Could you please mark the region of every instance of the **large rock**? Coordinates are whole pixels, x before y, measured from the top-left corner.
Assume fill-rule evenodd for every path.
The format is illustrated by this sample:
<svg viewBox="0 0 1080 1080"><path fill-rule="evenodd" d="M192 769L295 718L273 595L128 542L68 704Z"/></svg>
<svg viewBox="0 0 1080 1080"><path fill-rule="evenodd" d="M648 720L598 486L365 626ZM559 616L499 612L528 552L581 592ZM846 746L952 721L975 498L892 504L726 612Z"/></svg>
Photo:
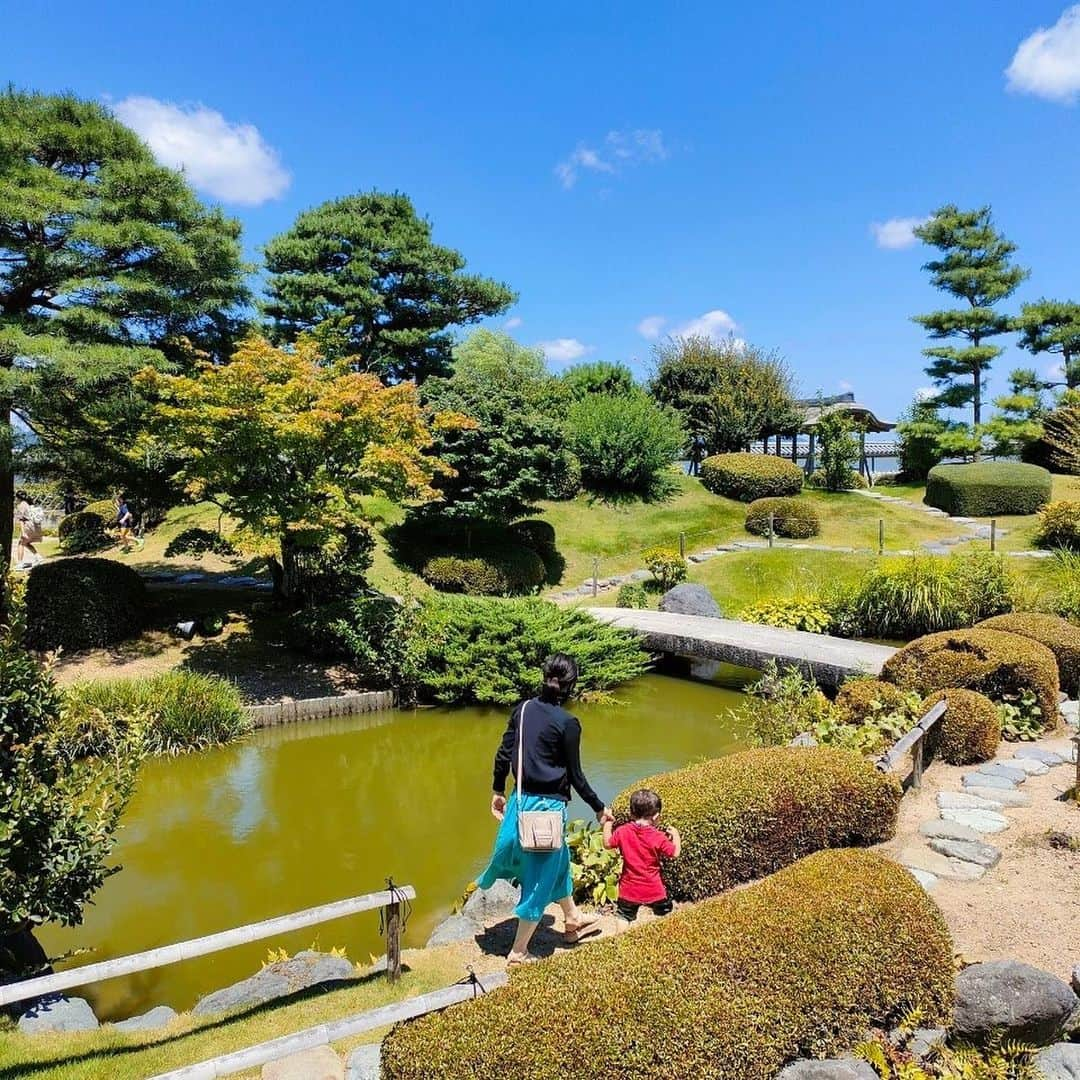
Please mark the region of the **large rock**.
<svg viewBox="0 0 1080 1080"><path fill-rule="evenodd" d="M1055 976L1029 965L1015 961L1001 960L971 965L956 977L956 999L953 1034L962 1040L984 1043L998 1032L1005 1038L1040 1045L1053 1041L1080 1001L1068 985Z"/></svg>
<svg viewBox="0 0 1080 1080"><path fill-rule="evenodd" d="M683 583L675 586L663 595L659 603L659 610L663 612L697 616L722 617L721 609L707 588L699 584Z"/></svg>
<svg viewBox="0 0 1080 1080"><path fill-rule="evenodd" d="M520 899L520 888L512 885L507 881L499 879L489 889L476 889L469 897L462 909L462 915L481 924L514 916L514 910Z"/></svg>
<svg viewBox="0 0 1080 1080"><path fill-rule="evenodd" d="M360 1046L353 1050L347 1059L345 1080L380 1080L381 1070L381 1043L374 1043Z"/></svg>
<svg viewBox="0 0 1080 1080"><path fill-rule="evenodd" d="M474 940L481 931L479 924L463 915L452 915L437 926L427 941L425 948L433 948L445 945Z"/></svg>
<svg viewBox="0 0 1080 1080"><path fill-rule="evenodd" d="M101 1026L90 1005L85 999L77 997L69 998L59 995L55 995L39 1000L20 1016L17 1027L24 1033L33 1035L51 1032L70 1032L94 1030Z"/></svg>
<svg viewBox="0 0 1080 1080"><path fill-rule="evenodd" d="M788 1065L777 1075L777 1080L878 1080L878 1074L867 1062L851 1058L820 1060L799 1060Z"/></svg>
<svg viewBox="0 0 1080 1080"><path fill-rule="evenodd" d="M157 1029L165 1026L178 1016L177 1011L166 1005L160 1005L142 1014L114 1023L114 1029L126 1033L131 1033Z"/></svg>
<svg viewBox="0 0 1080 1080"><path fill-rule="evenodd" d="M1080 1043L1060 1043L1039 1051L1035 1058L1035 1064L1044 1080L1080 1080Z"/></svg>
<svg viewBox="0 0 1080 1080"><path fill-rule="evenodd" d="M247 979L212 993L199 1000L191 1011L196 1015L207 1015L252 1007L320 985L353 980L356 976L356 967L346 958L304 950L291 959L269 965Z"/></svg>

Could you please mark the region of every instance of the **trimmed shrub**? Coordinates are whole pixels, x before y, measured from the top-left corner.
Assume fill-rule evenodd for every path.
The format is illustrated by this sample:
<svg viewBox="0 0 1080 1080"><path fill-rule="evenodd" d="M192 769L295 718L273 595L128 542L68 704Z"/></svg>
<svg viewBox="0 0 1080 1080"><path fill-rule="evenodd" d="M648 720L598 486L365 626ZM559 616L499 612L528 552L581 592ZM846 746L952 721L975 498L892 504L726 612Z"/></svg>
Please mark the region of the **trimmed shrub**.
<svg viewBox="0 0 1080 1080"><path fill-rule="evenodd" d="M136 726L141 727L147 753L181 753L227 743L248 733L253 728L236 687L222 678L179 669L146 678L85 681L74 684L64 690L64 726L67 743L78 756L105 755Z"/></svg>
<svg viewBox="0 0 1080 1080"><path fill-rule="evenodd" d="M1080 689L1080 628L1057 615L1031 612L1018 612L996 616L980 623L980 627L1012 633L1034 640L1048 647L1056 657L1061 688L1074 697Z"/></svg>
<svg viewBox="0 0 1080 1080"><path fill-rule="evenodd" d="M712 493L747 502L764 497L796 496L802 488L804 474L801 468L791 461L772 455L744 453L730 453L711 456L702 462L700 468L700 479L704 487Z"/></svg>
<svg viewBox="0 0 1080 1080"><path fill-rule="evenodd" d="M538 519L531 519L517 522L511 525L508 530L511 537L518 543L539 553L550 550L554 550L556 546L556 533L554 528L549 522Z"/></svg>
<svg viewBox="0 0 1080 1080"><path fill-rule="evenodd" d="M851 724L859 724L885 713L909 711L910 696L892 684L875 679L855 678L847 681L838 690L835 703L844 721Z"/></svg>
<svg viewBox="0 0 1080 1080"><path fill-rule="evenodd" d="M777 627L815 633L828 633L832 626L833 618L830 610L813 597L781 597L751 605L741 611L737 616L739 620Z"/></svg>
<svg viewBox="0 0 1080 1080"><path fill-rule="evenodd" d="M563 449L557 456L549 478L546 497L554 501L569 501L576 497L582 489L582 466L577 456L567 449Z"/></svg>
<svg viewBox="0 0 1080 1080"><path fill-rule="evenodd" d="M982 517L997 515L1033 515L1051 499L1051 474L1039 466L1014 462L995 461L964 464L948 464L935 466L928 474L924 503L954 515Z"/></svg>
<svg viewBox="0 0 1080 1080"><path fill-rule="evenodd" d="M927 695L943 689L960 688L978 691L995 702L1021 698L1026 690L1035 695L1047 727L1051 729L1057 724L1059 683L1057 661L1050 649L1034 640L1011 633L979 627L927 635L912 642L890 657L883 666L881 678L904 689Z"/></svg>
<svg viewBox="0 0 1080 1080"><path fill-rule="evenodd" d="M236 555L236 549L230 540L216 531L193 526L176 534L164 550L164 557L171 558L187 555L199 558L208 553L212 553L224 557Z"/></svg>
<svg viewBox="0 0 1080 1080"><path fill-rule="evenodd" d="M937 754L946 762L953 765L967 765L987 761L994 757L1000 744L1002 727L998 709L991 700L982 694L964 689L947 689L930 696L923 704L924 712L943 699L947 702L947 710L936 728L937 736L935 742Z"/></svg>
<svg viewBox="0 0 1080 1080"><path fill-rule="evenodd" d="M88 503L82 508L83 512L94 513L101 517L106 525L110 525L116 520L117 514L117 505L112 499L102 499L93 501Z"/></svg>
<svg viewBox="0 0 1080 1080"><path fill-rule="evenodd" d="M772 1080L785 1062L798 1057L825 1057L849 1049L872 1027L891 1029L910 1009L920 1009L920 1022L946 1024L952 1012L954 970L951 940L941 912L905 869L873 852L849 850L818 853L755 885L706 902L622 934L514 971L508 986L454 1008L394 1027L382 1045L383 1080L469 1080L506 1075L528 1080L565 1076L581 1080L608 1080L613 1077L651 1077L661 1079Z"/></svg>
<svg viewBox="0 0 1080 1080"><path fill-rule="evenodd" d="M537 552L524 546L507 544L497 547L487 548L473 556L441 555L429 559L422 568L421 575L428 584L440 591L478 596L503 596L533 593L546 581L547 571L543 560Z"/></svg>
<svg viewBox="0 0 1080 1080"><path fill-rule="evenodd" d="M817 535L820 530L820 520L816 507L809 499L794 497L768 497L753 501L748 508L745 520L745 528L750 533L763 536L768 536L771 514L773 519L774 535L795 539L804 539Z"/></svg>
<svg viewBox="0 0 1080 1080"><path fill-rule="evenodd" d="M871 845L893 836L900 798L900 786L857 755L826 747L770 747L746 751L647 778L617 796L612 807L621 821L628 818L630 792L642 786L654 789L663 799L665 822L678 828L683 838L683 855L666 863L663 874L673 900L699 900L774 871L822 848Z"/></svg>
<svg viewBox="0 0 1080 1080"><path fill-rule="evenodd" d="M844 490L867 489L869 485L865 477L859 471L852 469L848 473L842 485ZM808 487L819 489L827 489L827 481L824 469L819 468L813 471L807 479L806 483Z"/></svg>
<svg viewBox="0 0 1080 1080"><path fill-rule="evenodd" d="M136 572L124 564L107 559L83 558L47 562L35 566L29 573L26 594L26 645L37 650L69 649L78 650L108 645L137 635L142 628L146 605L146 591L143 581Z"/></svg>
<svg viewBox="0 0 1080 1080"><path fill-rule="evenodd" d="M644 609L649 607L648 595L643 585L639 583L625 583L619 587L616 599L616 606L622 608Z"/></svg>
<svg viewBox="0 0 1080 1080"><path fill-rule="evenodd" d="M653 575L662 591L666 591L686 579L688 572L688 566L686 561L677 550L655 547L643 552L643 559L645 566Z"/></svg>
<svg viewBox="0 0 1080 1080"><path fill-rule="evenodd" d="M65 554L72 555L98 550L109 544L110 539L106 531L107 520L100 515L88 510L82 510L65 516L59 523L58 534L61 549Z"/></svg>
<svg viewBox="0 0 1080 1080"><path fill-rule="evenodd" d="M1075 551L1080 549L1080 502L1072 501L1057 501L1049 503L1040 511L1035 539L1037 546L1047 549L1062 548Z"/></svg>

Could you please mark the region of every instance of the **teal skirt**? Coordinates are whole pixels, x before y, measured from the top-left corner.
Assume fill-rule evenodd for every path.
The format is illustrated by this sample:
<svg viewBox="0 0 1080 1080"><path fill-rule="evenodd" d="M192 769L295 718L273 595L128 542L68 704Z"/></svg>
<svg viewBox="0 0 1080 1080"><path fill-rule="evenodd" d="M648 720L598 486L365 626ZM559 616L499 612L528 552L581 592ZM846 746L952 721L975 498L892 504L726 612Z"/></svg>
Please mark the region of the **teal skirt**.
<svg viewBox="0 0 1080 1080"><path fill-rule="evenodd" d="M490 862L478 879L479 888L488 888L498 879L520 882L521 896L514 913L523 921L539 922L547 906L573 894L569 852L564 842L559 850L550 852L526 852L519 845L517 823L519 803L516 791L509 798L496 839ZM522 801L525 811L561 811L565 827L567 806L565 802L555 798L525 794Z"/></svg>

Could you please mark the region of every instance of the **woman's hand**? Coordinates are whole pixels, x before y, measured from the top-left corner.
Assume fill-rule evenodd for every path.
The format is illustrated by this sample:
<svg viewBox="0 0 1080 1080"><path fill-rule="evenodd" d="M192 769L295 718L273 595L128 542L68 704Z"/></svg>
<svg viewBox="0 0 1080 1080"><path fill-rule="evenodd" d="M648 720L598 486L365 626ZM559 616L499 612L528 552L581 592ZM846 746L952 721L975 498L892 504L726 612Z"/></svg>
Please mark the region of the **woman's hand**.
<svg viewBox="0 0 1080 1080"><path fill-rule="evenodd" d="M602 824L606 822L614 822L615 817L611 809L605 805L596 815L598 822Z"/></svg>
<svg viewBox="0 0 1080 1080"><path fill-rule="evenodd" d="M501 822L504 817L506 802L506 796L496 793L492 797L490 807L491 812L495 819Z"/></svg>

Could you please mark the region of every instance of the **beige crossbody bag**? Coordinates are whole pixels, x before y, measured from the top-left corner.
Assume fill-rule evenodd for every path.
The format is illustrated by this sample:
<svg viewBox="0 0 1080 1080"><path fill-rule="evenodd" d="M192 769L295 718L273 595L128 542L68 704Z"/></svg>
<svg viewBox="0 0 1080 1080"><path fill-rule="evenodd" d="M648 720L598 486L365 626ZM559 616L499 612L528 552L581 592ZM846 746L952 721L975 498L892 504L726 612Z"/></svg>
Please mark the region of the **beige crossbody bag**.
<svg viewBox="0 0 1080 1080"><path fill-rule="evenodd" d="M523 782L524 733L525 716L528 702L522 705L519 721L519 757L516 778L516 786L518 798L518 837L521 848L528 852L550 852L559 850L563 844L563 811L526 811L521 808L524 795Z"/></svg>

